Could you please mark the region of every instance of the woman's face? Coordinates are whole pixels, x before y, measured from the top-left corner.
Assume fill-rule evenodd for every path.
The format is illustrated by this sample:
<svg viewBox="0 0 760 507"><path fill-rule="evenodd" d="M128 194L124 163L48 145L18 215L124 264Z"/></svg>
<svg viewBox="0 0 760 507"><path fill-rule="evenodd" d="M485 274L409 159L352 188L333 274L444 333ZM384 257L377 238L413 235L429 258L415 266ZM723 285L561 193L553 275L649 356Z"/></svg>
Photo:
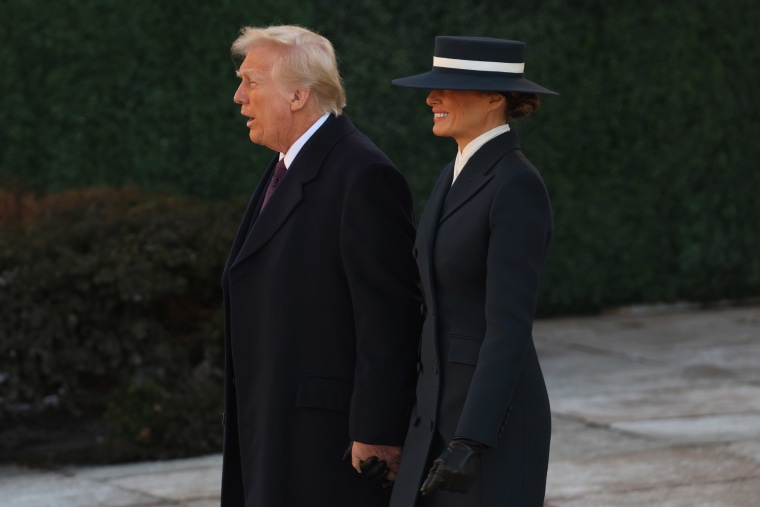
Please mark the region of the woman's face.
<svg viewBox="0 0 760 507"><path fill-rule="evenodd" d="M433 133L438 136L445 137L454 137L461 151L472 140L487 131L497 126L505 123L503 110L504 106L503 96L495 93L478 91L444 90L432 90L428 96L426 102L432 109L434 122Z"/></svg>

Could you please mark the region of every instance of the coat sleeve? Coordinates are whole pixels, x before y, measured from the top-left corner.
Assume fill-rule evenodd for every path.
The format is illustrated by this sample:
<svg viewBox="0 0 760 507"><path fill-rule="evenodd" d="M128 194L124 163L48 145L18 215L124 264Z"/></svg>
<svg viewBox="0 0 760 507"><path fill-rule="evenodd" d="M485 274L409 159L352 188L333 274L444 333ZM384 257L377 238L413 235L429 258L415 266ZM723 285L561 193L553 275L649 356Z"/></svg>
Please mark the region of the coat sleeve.
<svg viewBox="0 0 760 507"><path fill-rule="evenodd" d="M354 386L351 402L349 429L351 439L369 444L402 445L415 393L418 341L422 317L420 312L421 302L416 266L412 253L415 233L411 193L405 180L395 166L376 164L360 169L355 175L344 202L340 235L341 255L352 301L356 339L356 364Z"/></svg>
<svg viewBox="0 0 760 507"><path fill-rule="evenodd" d="M456 435L473 439L495 448L506 419L527 352L532 345L532 328L540 279L552 234L552 213L546 189L538 173L533 170L515 172L496 192L489 214L489 238L487 260L485 317L486 321L486 332L479 354L478 361L457 428Z"/></svg>

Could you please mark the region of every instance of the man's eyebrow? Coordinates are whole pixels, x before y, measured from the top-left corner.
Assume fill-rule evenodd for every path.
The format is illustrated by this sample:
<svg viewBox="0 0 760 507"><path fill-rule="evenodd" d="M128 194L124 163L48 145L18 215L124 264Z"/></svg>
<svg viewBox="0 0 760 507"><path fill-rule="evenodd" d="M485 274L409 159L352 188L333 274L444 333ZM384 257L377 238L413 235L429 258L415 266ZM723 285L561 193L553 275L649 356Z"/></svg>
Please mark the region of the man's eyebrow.
<svg viewBox="0 0 760 507"><path fill-rule="evenodd" d="M247 77L252 80L258 80L260 79L257 73L256 73L252 70L237 70L236 72L236 76L241 78L243 77Z"/></svg>

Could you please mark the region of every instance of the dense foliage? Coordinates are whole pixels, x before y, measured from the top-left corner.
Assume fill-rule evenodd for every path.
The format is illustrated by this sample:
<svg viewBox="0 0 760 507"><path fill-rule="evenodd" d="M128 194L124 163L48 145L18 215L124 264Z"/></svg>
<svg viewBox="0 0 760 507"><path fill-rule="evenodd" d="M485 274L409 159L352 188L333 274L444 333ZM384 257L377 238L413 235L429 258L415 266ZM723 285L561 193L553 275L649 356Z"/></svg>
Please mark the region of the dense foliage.
<svg viewBox="0 0 760 507"><path fill-rule="evenodd" d="M220 273L244 203L219 204L155 194L143 194L134 189L82 189L40 198L21 192L0 192L0 208L6 212L0 235L0 419L0 427L51 411L62 411L80 418L104 417L111 427L101 449L112 459L166 457L195 452L217 452L220 448L222 341Z"/></svg>
<svg viewBox="0 0 760 507"><path fill-rule="evenodd" d="M430 2L318 0L297 6L273 0L208 2L84 0L52 2L6 0L0 6L0 172L18 175L37 188L62 189L80 185L134 185L216 200L249 193L271 153L250 143L232 96L237 83L228 48L241 26L291 22L315 29L332 39L338 51L349 100L347 114L385 150L408 177L420 212L438 171L454 154L453 142L432 137L424 91L394 88L390 79L429 69L435 34L474 34L525 40L528 44L526 76L562 94L546 98L539 113L518 125L526 154L543 172L553 199L558 229L545 280L541 306L543 314L592 310L633 302L733 299L760 294L760 235L754 223L760 204L751 196L760 186L758 132L760 53L755 34L760 12L750 0L699 0L608 2L602 0L478 1L466 5L449 1Z"/></svg>
<svg viewBox="0 0 760 507"><path fill-rule="evenodd" d="M314 28L335 41L350 101L346 112L387 151L409 178L420 211L439 168L454 155L452 142L433 138L423 92L393 88L390 79L428 69L435 34L476 34L528 41L527 76L562 93L546 99L541 110L519 126L525 151L544 174L554 201L558 231L542 294L543 313L586 311L632 302L741 298L760 293L760 236L750 217L758 216L758 200L750 197L760 186L758 132L760 53L754 30L760 23L760 11L748 0L679 0L672 2L539 1L473 2L465 8L458 2L410 3L399 1L314 0L295 9L291 4L269 0L209 2L82 0L53 2L6 0L0 12L0 172L17 174L36 187L58 189L91 184L131 184L212 199L249 193L271 153L247 142L245 128L231 97L237 82L228 47L243 24L295 23Z"/></svg>

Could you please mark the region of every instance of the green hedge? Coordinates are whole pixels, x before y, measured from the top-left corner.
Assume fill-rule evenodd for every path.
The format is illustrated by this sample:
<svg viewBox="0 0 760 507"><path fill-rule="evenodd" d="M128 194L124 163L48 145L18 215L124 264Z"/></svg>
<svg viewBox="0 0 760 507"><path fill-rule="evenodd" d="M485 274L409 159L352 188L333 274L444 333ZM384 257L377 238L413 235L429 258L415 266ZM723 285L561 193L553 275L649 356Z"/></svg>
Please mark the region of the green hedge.
<svg viewBox="0 0 760 507"><path fill-rule="evenodd" d="M586 312L623 304L681 300L704 301L760 296L760 233L754 223L760 209L754 194L760 185L759 105L760 53L755 34L760 12L750 0L693 0L618 2L599 0L555 0L411 3L399 1L318 0L297 6L274 0L246 2L71 0L7 0L0 7L0 172L17 175L36 188L58 190L81 185L134 185L212 200L250 193L271 153L250 143L232 96L237 83L228 48L241 26L291 22L314 28L335 41L348 93L348 114L386 150L408 177L420 212L439 169L455 154L453 142L432 137L424 91L394 88L389 80L429 68L435 34L473 34L527 40L527 77L562 93L560 97L547 97L538 113L518 126L526 153L544 173L555 207L557 232L541 296L541 314Z"/></svg>
<svg viewBox="0 0 760 507"><path fill-rule="evenodd" d="M239 200L224 204L140 192L136 190L82 189L36 198L30 194L0 193L0 209L6 210L6 222L0 230L0 421L2 428L56 411L84 420L102 418L108 423L105 442L89 451L92 459L118 460L163 457L220 451L221 432L223 348L219 276L245 202ZM7 220L12 203L16 203L15 221ZM24 442L11 442L7 453Z"/></svg>

